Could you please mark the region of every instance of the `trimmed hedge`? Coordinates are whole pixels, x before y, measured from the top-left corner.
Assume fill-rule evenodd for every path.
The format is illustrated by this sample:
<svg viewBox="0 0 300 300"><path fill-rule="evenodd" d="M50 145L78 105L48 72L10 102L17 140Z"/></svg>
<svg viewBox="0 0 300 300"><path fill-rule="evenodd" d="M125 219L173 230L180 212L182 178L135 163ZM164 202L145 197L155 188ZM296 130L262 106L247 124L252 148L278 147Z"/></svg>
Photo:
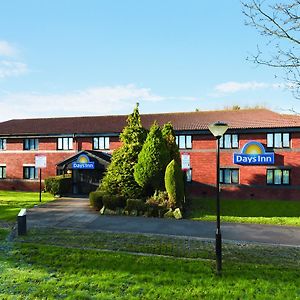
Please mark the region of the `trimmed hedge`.
<svg viewBox="0 0 300 300"><path fill-rule="evenodd" d="M90 206L99 211L103 206L103 196L104 196L103 192L95 191L94 192L90 192L89 195Z"/></svg>
<svg viewBox="0 0 300 300"><path fill-rule="evenodd" d="M129 212L130 213L135 210L138 212L136 213L143 213L147 211L147 206L145 202L141 199L127 199L127 204L125 208L125 210Z"/></svg>
<svg viewBox="0 0 300 300"><path fill-rule="evenodd" d="M118 208L125 208L126 204L126 200L123 196L119 195L110 195L104 194L102 199L104 207L107 208L111 210L115 210Z"/></svg>
<svg viewBox="0 0 300 300"><path fill-rule="evenodd" d="M53 195L62 195L66 194L71 193L72 189L72 180L71 175L61 175L59 176L55 176L46 178L45 181L45 190Z"/></svg>

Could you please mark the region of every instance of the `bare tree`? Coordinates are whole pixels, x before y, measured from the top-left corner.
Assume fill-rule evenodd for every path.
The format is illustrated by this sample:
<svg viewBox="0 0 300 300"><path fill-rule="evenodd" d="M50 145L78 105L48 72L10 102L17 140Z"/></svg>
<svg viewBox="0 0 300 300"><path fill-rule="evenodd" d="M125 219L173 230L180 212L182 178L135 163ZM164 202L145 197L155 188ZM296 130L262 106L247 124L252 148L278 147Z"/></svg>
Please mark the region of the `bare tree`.
<svg viewBox="0 0 300 300"><path fill-rule="evenodd" d="M286 79L288 84L288 87L291 88L295 96L300 99L300 13L300 0L282 0L282 3L280 2L257 0L247 0L242 2L243 8L243 12L246 17L246 25L254 27L262 36L266 37L266 43L262 47L257 45L257 53L247 59L257 64L264 65L284 70Z"/></svg>

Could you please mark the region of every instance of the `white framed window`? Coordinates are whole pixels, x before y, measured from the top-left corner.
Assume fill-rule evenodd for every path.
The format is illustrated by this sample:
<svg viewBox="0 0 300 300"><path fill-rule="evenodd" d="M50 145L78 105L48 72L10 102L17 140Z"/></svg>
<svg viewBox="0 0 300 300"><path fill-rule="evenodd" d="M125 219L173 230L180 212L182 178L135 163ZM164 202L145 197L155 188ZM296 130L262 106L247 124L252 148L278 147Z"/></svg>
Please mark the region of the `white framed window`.
<svg viewBox="0 0 300 300"><path fill-rule="evenodd" d="M267 184L270 185L289 185L290 183L290 170L288 169L267 169Z"/></svg>
<svg viewBox="0 0 300 300"><path fill-rule="evenodd" d="M238 184L239 182L239 169L225 168L221 168L220 171L220 183L223 184Z"/></svg>
<svg viewBox="0 0 300 300"><path fill-rule="evenodd" d="M68 137L64 137L62 138L58 138L57 143L57 149L60 150L72 150L73 148L73 138Z"/></svg>
<svg viewBox="0 0 300 300"><path fill-rule="evenodd" d="M290 133L284 133L280 132L282 133L267 133L267 147L270 148L290 148Z"/></svg>
<svg viewBox="0 0 300 300"><path fill-rule="evenodd" d="M238 134L224 134L220 139L220 148L227 149L235 149L239 148L239 143Z"/></svg>
<svg viewBox="0 0 300 300"><path fill-rule="evenodd" d="M38 139L36 138L26 138L28 139L24 139L23 149L26 150L38 150Z"/></svg>
<svg viewBox="0 0 300 300"><path fill-rule="evenodd" d="M178 145L179 149L192 149L192 136L190 135L178 135L180 136L176 136L176 144Z"/></svg>
<svg viewBox="0 0 300 300"><path fill-rule="evenodd" d="M4 138L0 138L0 150L6 150L6 139Z"/></svg>
<svg viewBox="0 0 300 300"><path fill-rule="evenodd" d="M98 150L109 150L110 148L110 139L109 137L105 137L101 136L103 137L94 137L93 140L93 149Z"/></svg>
<svg viewBox="0 0 300 300"><path fill-rule="evenodd" d="M0 166L0 179L5 179L6 177L6 166Z"/></svg>

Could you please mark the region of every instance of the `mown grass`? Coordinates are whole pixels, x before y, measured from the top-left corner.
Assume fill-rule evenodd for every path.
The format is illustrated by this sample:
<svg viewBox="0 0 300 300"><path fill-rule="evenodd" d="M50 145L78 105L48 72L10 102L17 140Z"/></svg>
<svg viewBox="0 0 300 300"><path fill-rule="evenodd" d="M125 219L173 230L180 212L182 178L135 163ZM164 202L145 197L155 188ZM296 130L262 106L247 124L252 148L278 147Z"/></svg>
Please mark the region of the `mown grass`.
<svg viewBox="0 0 300 300"><path fill-rule="evenodd" d="M237 200L221 199L221 221L226 222L252 223L263 224L283 225L296 226L300 226L300 202L294 201L262 200ZM189 200L187 214L186 213L187 218L194 220L209 221L216 221L216 200L209 198L194 198Z"/></svg>
<svg viewBox="0 0 300 300"><path fill-rule="evenodd" d="M40 204L39 199L39 192L31 192L9 191L0 191L0 220L11 221L15 221L17 215L21 208L28 208L32 207L36 204ZM42 203L45 203L54 200L54 198L51 194L47 193L42 193Z"/></svg>
<svg viewBox="0 0 300 300"><path fill-rule="evenodd" d="M2 242L0 249L0 299L300 299L300 280L299 274L300 249L290 248L279 248L254 245L240 245L226 244L224 250L224 260L222 276L217 276L214 271L215 267L215 260L208 259L200 260L180 259L165 257L136 255L114 252L104 252L97 249L97 242L93 242L95 249L78 249L72 247L78 246L84 247L87 239L82 241L84 234L89 238L95 237L94 233L90 234L86 232L50 231L41 232L37 230L29 233L28 237L18 239L13 243ZM207 243L201 248L202 241L198 241L198 245L203 251L203 258L214 257L213 247L207 247ZM149 236L125 234L123 240L129 241L132 237L134 242L142 238L146 240ZM57 234L60 241L64 235L66 241L64 246L53 246ZM48 240L52 239L53 245L39 244L36 235L43 235L44 244ZM108 233L97 232L99 242L103 237L108 244ZM111 234L111 240L120 239L119 235ZM71 237L72 248L68 248L68 241ZM158 243L158 239L151 239L151 243Z"/></svg>

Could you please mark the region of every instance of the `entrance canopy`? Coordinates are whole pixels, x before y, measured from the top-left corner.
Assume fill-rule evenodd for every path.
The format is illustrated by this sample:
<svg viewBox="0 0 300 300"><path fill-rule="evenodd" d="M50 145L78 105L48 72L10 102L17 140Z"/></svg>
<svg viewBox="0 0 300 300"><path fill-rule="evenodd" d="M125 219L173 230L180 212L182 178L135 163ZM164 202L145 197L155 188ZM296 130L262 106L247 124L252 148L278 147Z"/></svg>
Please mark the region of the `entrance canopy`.
<svg viewBox="0 0 300 300"><path fill-rule="evenodd" d="M111 160L111 155L107 154L107 153L89 150L83 150L72 156L57 164L57 175L70 174L72 178L72 194L86 194L97 189L104 172L107 168Z"/></svg>
<svg viewBox="0 0 300 300"><path fill-rule="evenodd" d="M64 160L57 164L57 169L59 172L57 173L63 173L68 170L72 170L76 168L76 163L80 157L87 157L88 160L94 165L94 169L97 170L102 170L102 171L106 170L111 160L111 155L104 152L101 152L89 150L82 150L76 154Z"/></svg>

